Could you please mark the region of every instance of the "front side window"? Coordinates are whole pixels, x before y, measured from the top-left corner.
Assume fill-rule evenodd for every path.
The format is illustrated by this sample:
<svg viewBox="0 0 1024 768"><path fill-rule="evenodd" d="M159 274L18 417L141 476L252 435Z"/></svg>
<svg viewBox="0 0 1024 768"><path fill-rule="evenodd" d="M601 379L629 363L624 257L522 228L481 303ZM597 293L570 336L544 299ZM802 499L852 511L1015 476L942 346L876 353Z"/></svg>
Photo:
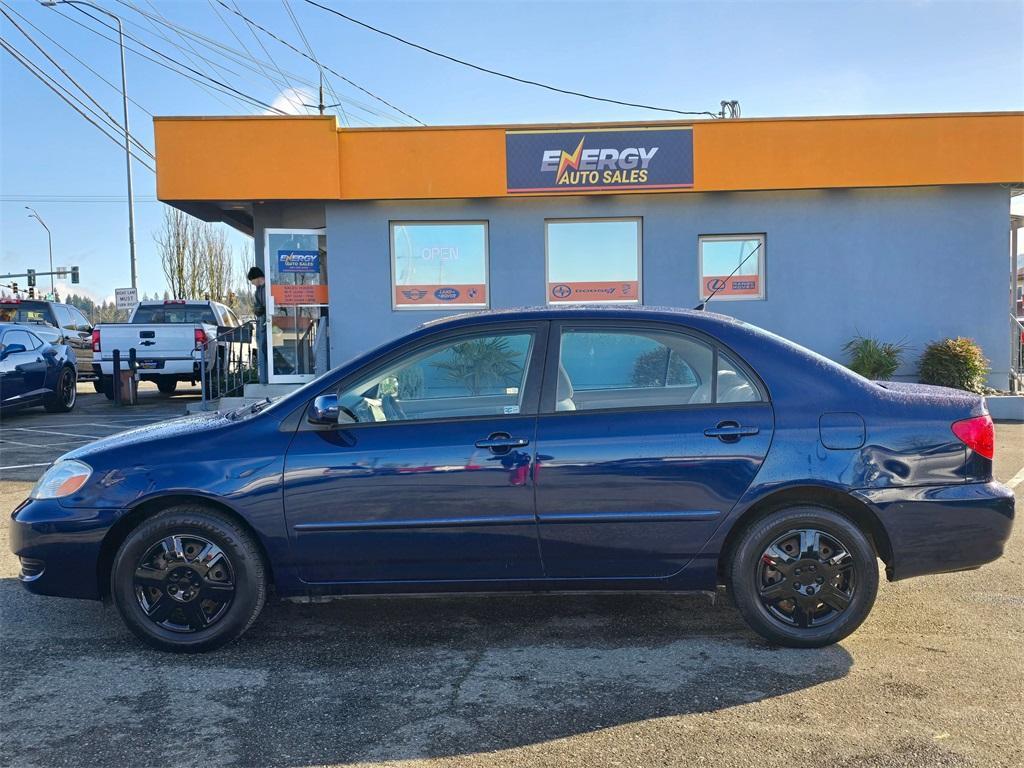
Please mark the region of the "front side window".
<svg viewBox="0 0 1024 768"><path fill-rule="evenodd" d="M714 300L765 299L764 265L765 261L765 235L753 235L709 235L699 237L698 252L701 301L714 295Z"/></svg>
<svg viewBox="0 0 1024 768"><path fill-rule="evenodd" d="M566 411L706 404L712 402L714 358L713 350L708 344L684 334L658 330L642 330L564 329L561 336L559 372L556 395L556 410Z"/></svg>
<svg viewBox="0 0 1024 768"><path fill-rule="evenodd" d="M431 345L387 366L339 394L339 402L357 422L383 422L488 416L515 415L521 411L534 334L520 332L462 337Z"/></svg>
<svg viewBox="0 0 1024 768"><path fill-rule="evenodd" d="M60 304L54 304L52 306L58 327L67 330L77 330L69 308Z"/></svg>
<svg viewBox="0 0 1024 768"><path fill-rule="evenodd" d="M391 236L393 307L400 310L459 308L464 309L488 307L488 235L486 222L391 222Z"/></svg>
<svg viewBox="0 0 1024 768"><path fill-rule="evenodd" d="M615 219L551 220L546 222L547 302L553 304L597 303L641 303L641 220L637 218Z"/></svg>
<svg viewBox="0 0 1024 768"><path fill-rule="evenodd" d="M24 331L18 330L7 331L3 339L3 346L6 347L15 344L19 344L25 347L26 350L34 350L42 344L32 335Z"/></svg>

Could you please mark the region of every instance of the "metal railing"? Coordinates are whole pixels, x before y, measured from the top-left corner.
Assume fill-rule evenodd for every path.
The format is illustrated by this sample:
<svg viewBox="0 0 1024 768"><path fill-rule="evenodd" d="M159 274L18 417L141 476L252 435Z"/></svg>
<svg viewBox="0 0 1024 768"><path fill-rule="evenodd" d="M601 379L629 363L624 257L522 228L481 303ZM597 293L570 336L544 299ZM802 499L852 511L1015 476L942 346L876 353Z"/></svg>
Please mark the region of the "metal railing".
<svg viewBox="0 0 1024 768"><path fill-rule="evenodd" d="M258 380L257 350L255 343L255 320L250 320L235 328L219 328L216 336L200 345L200 376L202 392L202 408L207 411L210 403L223 397L240 396L244 390L244 385Z"/></svg>
<svg viewBox="0 0 1024 768"><path fill-rule="evenodd" d="M1011 393L1018 394L1024 392L1024 325L1015 317L1010 315L1011 347L1010 377L1009 386Z"/></svg>

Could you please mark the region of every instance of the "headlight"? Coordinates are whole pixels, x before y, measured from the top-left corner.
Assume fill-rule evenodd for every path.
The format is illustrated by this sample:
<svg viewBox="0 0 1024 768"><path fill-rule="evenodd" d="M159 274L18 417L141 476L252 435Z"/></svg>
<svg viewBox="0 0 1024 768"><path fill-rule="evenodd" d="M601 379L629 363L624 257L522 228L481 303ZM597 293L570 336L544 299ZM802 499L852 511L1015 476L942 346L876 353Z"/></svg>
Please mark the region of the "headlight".
<svg viewBox="0 0 1024 768"><path fill-rule="evenodd" d="M60 461L49 468L38 481L30 494L30 498L37 499L61 498L71 495L81 488L88 480L93 469L81 461L73 460Z"/></svg>

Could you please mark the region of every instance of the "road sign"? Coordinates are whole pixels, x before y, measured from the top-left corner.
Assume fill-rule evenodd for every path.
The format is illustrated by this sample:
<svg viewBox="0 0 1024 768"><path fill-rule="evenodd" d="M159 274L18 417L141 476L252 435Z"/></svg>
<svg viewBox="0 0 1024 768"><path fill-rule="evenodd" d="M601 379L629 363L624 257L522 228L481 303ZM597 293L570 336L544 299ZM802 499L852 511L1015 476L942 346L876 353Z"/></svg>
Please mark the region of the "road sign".
<svg viewBox="0 0 1024 768"><path fill-rule="evenodd" d="M120 310L125 309L131 309L138 304L138 296L136 288L116 288L115 292L116 309Z"/></svg>

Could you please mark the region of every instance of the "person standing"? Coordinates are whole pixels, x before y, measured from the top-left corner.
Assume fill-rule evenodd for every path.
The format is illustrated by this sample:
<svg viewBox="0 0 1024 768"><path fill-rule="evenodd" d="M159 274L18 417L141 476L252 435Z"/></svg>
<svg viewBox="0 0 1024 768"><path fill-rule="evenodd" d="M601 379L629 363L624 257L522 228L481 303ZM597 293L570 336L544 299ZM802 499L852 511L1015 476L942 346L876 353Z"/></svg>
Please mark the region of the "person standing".
<svg viewBox="0 0 1024 768"><path fill-rule="evenodd" d="M267 351L266 336L267 332L266 313L265 275L261 268L254 266L247 272L247 279L255 288L253 304L256 323L258 373L260 383L268 382L267 367Z"/></svg>

